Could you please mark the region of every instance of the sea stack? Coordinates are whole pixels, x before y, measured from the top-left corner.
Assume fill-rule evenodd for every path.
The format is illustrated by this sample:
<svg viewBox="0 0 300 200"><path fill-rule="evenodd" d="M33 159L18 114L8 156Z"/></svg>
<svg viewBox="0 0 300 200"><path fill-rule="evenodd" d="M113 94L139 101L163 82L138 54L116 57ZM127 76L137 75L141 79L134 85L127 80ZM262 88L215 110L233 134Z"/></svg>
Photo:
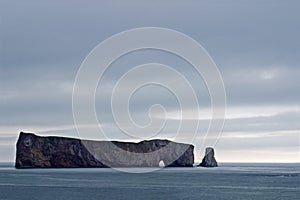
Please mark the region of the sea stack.
<svg viewBox="0 0 300 200"><path fill-rule="evenodd" d="M214 156L214 149L211 147L207 147L205 151L205 155L203 159L202 158L202 162L199 165L199 166L204 167L217 167L218 165L216 160Z"/></svg>

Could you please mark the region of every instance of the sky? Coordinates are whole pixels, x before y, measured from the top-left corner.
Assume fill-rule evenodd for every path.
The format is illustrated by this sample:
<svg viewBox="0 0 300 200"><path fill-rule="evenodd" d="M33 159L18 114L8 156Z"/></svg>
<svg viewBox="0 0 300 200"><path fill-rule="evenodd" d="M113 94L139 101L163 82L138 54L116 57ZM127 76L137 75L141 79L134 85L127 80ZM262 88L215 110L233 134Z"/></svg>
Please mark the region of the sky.
<svg viewBox="0 0 300 200"><path fill-rule="evenodd" d="M300 124L299 104L300 96L300 55L299 2L290 0L284 1L268 0L240 1L236 0L218 1L183 1L173 0L157 1L135 0L121 1L46 1L30 0L26 1L0 0L0 158L0 162L13 162L15 158L15 145L20 131L33 132L40 135L55 135L73 137L79 137L74 126L72 108L72 91L77 72L86 56L101 42L113 35L133 28L150 27L162 27L182 32L195 40L203 46L217 65L224 82L227 100L225 122L222 135L215 147L217 161L222 162L299 162ZM113 140L136 141L155 138L171 139L180 142L189 142L194 132L188 128L179 137L175 137L180 120L192 125L199 120L198 137L201 139L208 127L210 119L210 97L203 78L195 73L192 66L181 59L167 52L147 49L131 53L117 60L109 68L99 83L95 96L95 105L98 118L107 138L98 138ZM196 115L193 107L187 108L190 114L188 118L177 117L180 108L175 96L162 87L148 86L133 94L129 108L133 120L141 126L149 123L149 109L151 105L160 104L166 108L165 116L159 109L152 113L152 119L160 119L167 120L167 124L157 136L149 132L143 132L135 138L130 137L119 130L114 120L110 106L110 100L114 86L124 73L137 65L150 62L162 63L173 67L189 80L196 92L200 107L200 116ZM158 79L174 81L173 77L163 73L155 74L139 74L140 79L152 76ZM195 152L195 161L201 160L201 152ZM126 99L120 98L116 102L120 104ZM81 138L90 139L88 135L80 135ZM179 90L183 90L182 85L178 83ZM194 140L193 144L197 146L198 142Z"/></svg>

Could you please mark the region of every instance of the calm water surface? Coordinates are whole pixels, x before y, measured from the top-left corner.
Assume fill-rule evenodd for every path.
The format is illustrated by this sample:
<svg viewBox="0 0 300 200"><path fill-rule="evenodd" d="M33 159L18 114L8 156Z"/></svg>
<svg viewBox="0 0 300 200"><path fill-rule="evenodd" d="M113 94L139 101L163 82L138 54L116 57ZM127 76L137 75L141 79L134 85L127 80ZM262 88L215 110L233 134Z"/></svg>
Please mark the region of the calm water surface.
<svg viewBox="0 0 300 200"><path fill-rule="evenodd" d="M293 200L300 199L300 164L240 164L220 163L220 167L211 169L201 168L167 168L153 172L140 174L119 172L113 169L35 169L17 170L10 166L3 164L0 167L0 200L13 199L42 199L51 200L56 199L60 200L67 199L73 200L82 199L212 199L284 199Z"/></svg>

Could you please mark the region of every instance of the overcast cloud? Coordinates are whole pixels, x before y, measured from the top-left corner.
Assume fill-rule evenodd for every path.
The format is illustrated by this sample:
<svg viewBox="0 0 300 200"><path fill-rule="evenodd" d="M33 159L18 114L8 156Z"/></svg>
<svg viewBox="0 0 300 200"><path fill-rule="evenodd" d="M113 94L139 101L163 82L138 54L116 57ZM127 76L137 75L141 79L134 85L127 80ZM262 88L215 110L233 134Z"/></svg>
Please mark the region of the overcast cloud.
<svg viewBox="0 0 300 200"><path fill-rule="evenodd" d="M200 43L209 53L217 65L222 75L227 93L227 117L223 135L216 146L217 158L222 161L299 162L299 114L300 86L299 82L300 72L300 30L298 26L300 17L298 1L241 1L144 1L138 0L122 1L37 1L31 0L25 1L3 0L0 3L0 95L0 161L14 161L15 143L20 130L32 131L42 135L60 135L78 137L73 125L72 106L72 90L77 71L87 54L99 43L112 35L132 28L152 26L170 28L187 34ZM160 51L149 50L140 52L135 52L121 58L112 64L98 87L96 95L96 110L110 139L131 140L119 131L114 123L110 108L110 96L115 83L128 69L143 63L154 62L166 64L179 71L188 79L196 91L201 107L199 133L204 133L208 126L210 98L202 78L196 74L190 65L176 56ZM132 98L130 109L133 119L144 125L149 122L148 108L158 102L166 107L168 124L159 137L172 139L179 121L178 117L179 106L174 96L161 88L149 87L143 89ZM183 137L175 140L186 142L192 135L192 130L187 130ZM192 124L198 117L191 108L191 119L183 119ZM157 74L163 79L173 79L163 74ZM162 113L157 112L154 116L159 119ZM200 156L197 152L195 160L200 160ZM142 138L150 133L141 133Z"/></svg>

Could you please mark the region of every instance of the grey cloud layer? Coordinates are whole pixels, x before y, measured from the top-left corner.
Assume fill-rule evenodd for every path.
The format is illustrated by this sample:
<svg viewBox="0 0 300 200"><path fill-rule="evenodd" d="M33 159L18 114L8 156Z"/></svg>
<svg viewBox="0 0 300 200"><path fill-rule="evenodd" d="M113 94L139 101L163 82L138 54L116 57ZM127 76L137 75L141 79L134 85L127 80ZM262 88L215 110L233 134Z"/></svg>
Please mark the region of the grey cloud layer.
<svg viewBox="0 0 300 200"><path fill-rule="evenodd" d="M218 66L223 77L227 93L228 109L240 106L258 109L271 105L281 107L295 107L294 111L270 116L260 117L229 119L225 127L225 132L269 132L298 130L299 110L300 86L299 82L300 72L300 42L299 38L300 32L297 26L300 16L298 9L300 5L298 1L252 1L247 3L238 1L209 1L205 2L191 1L142 1L132 0L125 3L121 1L108 2L92 1L88 3L80 1L53 1L43 2L31 0L25 2L4 0L0 2L0 14L1 20L0 29L1 51L0 62L0 122L1 134L10 134L25 127L43 126L47 127L68 126L73 125L72 112L72 86L78 69L85 56L100 42L113 34L132 28L147 26L157 26L171 28L182 32L192 37L206 48ZM105 116L104 122L108 124L112 123L111 111L109 107L111 90L118 79L130 67L147 62L155 62L169 64L186 76L197 91L197 95L204 108L210 105L206 88L200 76L196 75L188 64L173 56L163 52L146 51L141 53L136 52L115 62L107 73L97 91L96 97L97 111ZM171 95L154 88L149 88L135 96L131 103L131 112L136 119L143 119L150 104L163 103L170 111L178 109L178 104ZM297 141L296 135L291 135L282 145L288 148L291 138ZM1 144L14 139L10 136L2 135ZM277 145L276 137L267 143L270 148ZM224 139L223 147L233 145L236 141L231 142ZM72 129L56 132L72 135ZM113 125L106 128L112 133L117 130ZM254 140L244 145L248 147L255 144ZM8 148L1 147L5 153ZM172 77L161 76L166 79ZM166 131L172 133L173 129Z"/></svg>

